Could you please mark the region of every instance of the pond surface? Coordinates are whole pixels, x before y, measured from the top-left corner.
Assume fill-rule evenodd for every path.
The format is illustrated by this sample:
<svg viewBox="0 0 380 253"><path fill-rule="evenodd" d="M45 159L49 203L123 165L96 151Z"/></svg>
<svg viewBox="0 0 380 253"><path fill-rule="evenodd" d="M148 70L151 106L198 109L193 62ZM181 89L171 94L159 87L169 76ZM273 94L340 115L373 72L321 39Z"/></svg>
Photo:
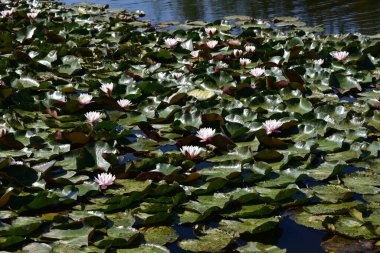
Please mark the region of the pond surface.
<svg viewBox="0 0 380 253"><path fill-rule="evenodd" d="M352 33L359 32L365 34L375 34L380 33L380 0L323 0L319 1L311 0L245 0L140 0L90 0L90 2L105 4L109 4L111 8L123 8L130 11L139 10L143 10L146 14L146 19L151 19L154 23L166 21L174 21L199 20L210 21L218 19L231 15L248 15L257 18L272 18L278 16L296 16L311 26L322 25L326 34L335 33ZM63 0L63 2L70 3L74 3L83 2L83 0Z"/></svg>

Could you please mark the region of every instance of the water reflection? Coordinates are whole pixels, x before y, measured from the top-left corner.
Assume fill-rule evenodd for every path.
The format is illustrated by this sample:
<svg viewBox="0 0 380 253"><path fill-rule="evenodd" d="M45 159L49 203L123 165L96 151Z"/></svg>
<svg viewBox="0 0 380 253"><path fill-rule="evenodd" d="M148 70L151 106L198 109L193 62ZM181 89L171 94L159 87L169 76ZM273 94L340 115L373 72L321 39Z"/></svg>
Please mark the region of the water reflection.
<svg viewBox="0 0 380 253"><path fill-rule="evenodd" d="M111 8L124 8L130 10L144 10L147 15L146 17L156 22L168 21L173 20L182 22L186 20L202 20L209 21L222 18L229 15L248 15L257 18L271 18L277 16L297 16L302 20L313 26L319 24L323 25L326 33L336 33L359 32L366 34L375 34L380 32L380 17L379 19L380 4L380 0L324 0L320 1L310 0L223 0L136 0L88 0L97 3L109 4ZM62 0L67 3L74 3L84 1L82 0Z"/></svg>

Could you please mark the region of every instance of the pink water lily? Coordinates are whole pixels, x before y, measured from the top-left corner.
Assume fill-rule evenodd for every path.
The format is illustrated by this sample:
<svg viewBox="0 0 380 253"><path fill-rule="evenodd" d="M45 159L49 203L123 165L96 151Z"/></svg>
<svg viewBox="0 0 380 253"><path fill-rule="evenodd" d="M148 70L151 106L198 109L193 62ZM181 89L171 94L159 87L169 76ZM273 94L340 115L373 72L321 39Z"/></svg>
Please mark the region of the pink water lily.
<svg viewBox="0 0 380 253"><path fill-rule="evenodd" d="M241 56L243 53L243 51L238 49L234 49L233 51L233 55L237 58Z"/></svg>
<svg viewBox="0 0 380 253"><path fill-rule="evenodd" d="M245 45L245 50L247 53L251 53L255 52L255 48L256 50L255 46L251 45L247 45L246 47Z"/></svg>
<svg viewBox="0 0 380 253"><path fill-rule="evenodd" d="M170 38L168 38L164 40L165 45L167 48L171 48L175 47L178 43L178 40L176 39Z"/></svg>
<svg viewBox="0 0 380 253"><path fill-rule="evenodd" d="M196 136L201 139L202 142L205 142L211 140L209 139L215 135L215 129L209 128L202 128L198 130Z"/></svg>
<svg viewBox="0 0 380 253"><path fill-rule="evenodd" d="M261 75L265 73L265 69L261 68L253 68L250 72L253 76L257 78L261 76Z"/></svg>
<svg viewBox="0 0 380 253"><path fill-rule="evenodd" d="M193 51L189 54L194 58L198 58L199 56L200 50L194 50L196 51Z"/></svg>
<svg viewBox="0 0 380 253"><path fill-rule="evenodd" d="M334 58L339 61L342 61L346 59L349 55L349 53L345 51L333 51L335 52L330 52L330 55Z"/></svg>
<svg viewBox="0 0 380 253"><path fill-rule="evenodd" d="M240 40L234 39L230 39L229 41L228 39L228 44L232 46L240 46L241 44Z"/></svg>
<svg viewBox="0 0 380 253"><path fill-rule="evenodd" d="M93 96L89 94L80 94L80 96L78 98L79 103L84 104L88 104L92 102L92 100Z"/></svg>
<svg viewBox="0 0 380 253"><path fill-rule="evenodd" d="M263 126L267 133L268 134L280 132L278 129L282 126L283 123L279 122L281 121L275 120L268 120L263 123Z"/></svg>
<svg viewBox="0 0 380 253"><path fill-rule="evenodd" d="M39 13L39 11L37 10L33 10L29 13L27 13L27 17L32 21L34 21L37 17Z"/></svg>
<svg viewBox="0 0 380 253"><path fill-rule="evenodd" d="M126 108L132 105L132 102L130 100L126 99L121 99L117 101L118 105L123 108Z"/></svg>
<svg viewBox="0 0 380 253"><path fill-rule="evenodd" d="M94 111L90 111L92 112L87 112L85 115L85 116L87 120L87 122L92 123L100 121L101 117L102 117L102 113Z"/></svg>
<svg viewBox="0 0 380 253"><path fill-rule="evenodd" d="M198 146L182 146L184 147L180 148L181 153L187 157L189 159L193 159L200 155L199 154L202 150L203 149Z"/></svg>
<svg viewBox="0 0 380 253"><path fill-rule="evenodd" d="M217 31L218 30L214 27L206 27L205 29L205 33L209 36L214 35Z"/></svg>
<svg viewBox="0 0 380 253"><path fill-rule="evenodd" d="M317 59L313 61L313 64L316 65L322 65L324 63L324 59Z"/></svg>
<svg viewBox="0 0 380 253"><path fill-rule="evenodd" d="M115 176L110 173L100 173L102 174L98 174L96 178L95 176L95 182L98 183L101 188L101 189L105 189L109 186L113 184L114 184L115 178L116 180Z"/></svg>
<svg viewBox="0 0 380 253"><path fill-rule="evenodd" d="M239 63L240 61L240 65L244 67L251 63L251 60L246 58L240 58Z"/></svg>
<svg viewBox="0 0 380 253"><path fill-rule="evenodd" d="M14 11L13 9L11 10L5 10L0 12L1 16L1 18L11 17L13 15Z"/></svg>
<svg viewBox="0 0 380 253"><path fill-rule="evenodd" d="M103 92L110 95L112 93L114 86L112 83L105 83L107 84L102 84L100 88Z"/></svg>
<svg viewBox="0 0 380 253"><path fill-rule="evenodd" d="M171 74L173 75L172 76L176 79L178 79L182 77L183 75L183 73L175 72Z"/></svg>
<svg viewBox="0 0 380 253"><path fill-rule="evenodd" d="M206 43L207 47L209 47L211 49L215 48L218 43L218 41L214 40L210 40L212 41L207 41Z"/></svg>

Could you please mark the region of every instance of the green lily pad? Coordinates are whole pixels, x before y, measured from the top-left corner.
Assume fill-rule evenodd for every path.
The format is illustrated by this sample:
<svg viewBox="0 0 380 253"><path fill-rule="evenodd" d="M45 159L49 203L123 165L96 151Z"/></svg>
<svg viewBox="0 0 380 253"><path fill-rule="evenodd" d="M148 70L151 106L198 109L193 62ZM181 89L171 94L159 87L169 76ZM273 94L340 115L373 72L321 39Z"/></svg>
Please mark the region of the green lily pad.
<svg viewBox="0 0 380 253"><path fill-rule="evenodd" d="M143 244L136 248L126 249L118 249L117 252L120 253L131 253L135 252L148 253L169 253L170 251L166 248L160 245L150 244Z"/></svg>
<svg viewBox="0 0 380 253"><path fill-rule="evenodd" d="M262 253L266 252L271 253L285 253L286 251L286 249L281 249L277 247L272 245L268 245L257 242L248 242L246 245L242 246L240 246L237 250L242 253Z"/></svg>
<svg viewBox="0 0 380 253"><path fill-rule="evenodd" d="M186 93L190 96L191 96L195 97L198 100L202 101L211 99L212 98L216 95L214 92L208 90L204 90L196 89Z"/></svg>
<svg viewBox="0 0 380 253"><path fill-rule="evenodd" d="M196 239L183 240L179 242L179 246L183 249L193 252L219 252L228 246L232 242L234 238L229 234L221 230L216 229L205 230L204 235L200 236Z"/></svg>
<svg viewBox="0 0 380 253"><path fill-rule="evenodd" d="M349 252L373 252L373 253L379 250L380 250L380 246L375 246L373 241L367 240L355 240L349 239L345 237L337 235L335 235L330 239L321 243L321 245L324 250L338 253Z"/></svg>
<svg viewBox="0 0 380 253"><path fill-rule="evenodd" d="M225 230L229 232L235 232L240 234L245 233L255 234L264 232L272 229L276 227L279 221L279 217L270 217L272 218L250 219L240 219L239 221L231 220L224 220L220 221L221 229Z"/></svg>
<svg viewBox="0 0 380 253"><path fill-rule="evenodd" d="M145 229L143 231L144 238L146 242L159 245L164 245L168 243L172 243L176 241L179 237L177 233L173 228L161 226L162 227L153 227Z"/></svg>

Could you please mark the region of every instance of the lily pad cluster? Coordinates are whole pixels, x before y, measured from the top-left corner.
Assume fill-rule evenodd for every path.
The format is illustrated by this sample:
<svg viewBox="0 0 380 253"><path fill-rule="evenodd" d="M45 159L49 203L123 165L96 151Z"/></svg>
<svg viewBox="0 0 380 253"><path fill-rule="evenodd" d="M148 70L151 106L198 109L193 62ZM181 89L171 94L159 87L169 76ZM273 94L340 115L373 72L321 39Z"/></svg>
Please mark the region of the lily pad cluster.
<svg viewBox="0 0 380 253"><path fill-rule="evenodd" d="M359 34L333 35L323 36L294 18L278 17L271 21L256 20L249 17L230 17L226 20L211 23L189 22L171 27L154 27L140 18L141 12L113 11L101 5L66 6L54 1L21 0L17 1L2 1L0 23L0 250L12 252L167 252L180 249L190 252L287 252L275 246L276 241L261 240L277 230L281 220L289 217L298 224L327 232L329 236L321 245L326 251L343 252L347 250L374 252L379 250L380 226L380 159L379 155L380 107L380 40Z"/></svg>

